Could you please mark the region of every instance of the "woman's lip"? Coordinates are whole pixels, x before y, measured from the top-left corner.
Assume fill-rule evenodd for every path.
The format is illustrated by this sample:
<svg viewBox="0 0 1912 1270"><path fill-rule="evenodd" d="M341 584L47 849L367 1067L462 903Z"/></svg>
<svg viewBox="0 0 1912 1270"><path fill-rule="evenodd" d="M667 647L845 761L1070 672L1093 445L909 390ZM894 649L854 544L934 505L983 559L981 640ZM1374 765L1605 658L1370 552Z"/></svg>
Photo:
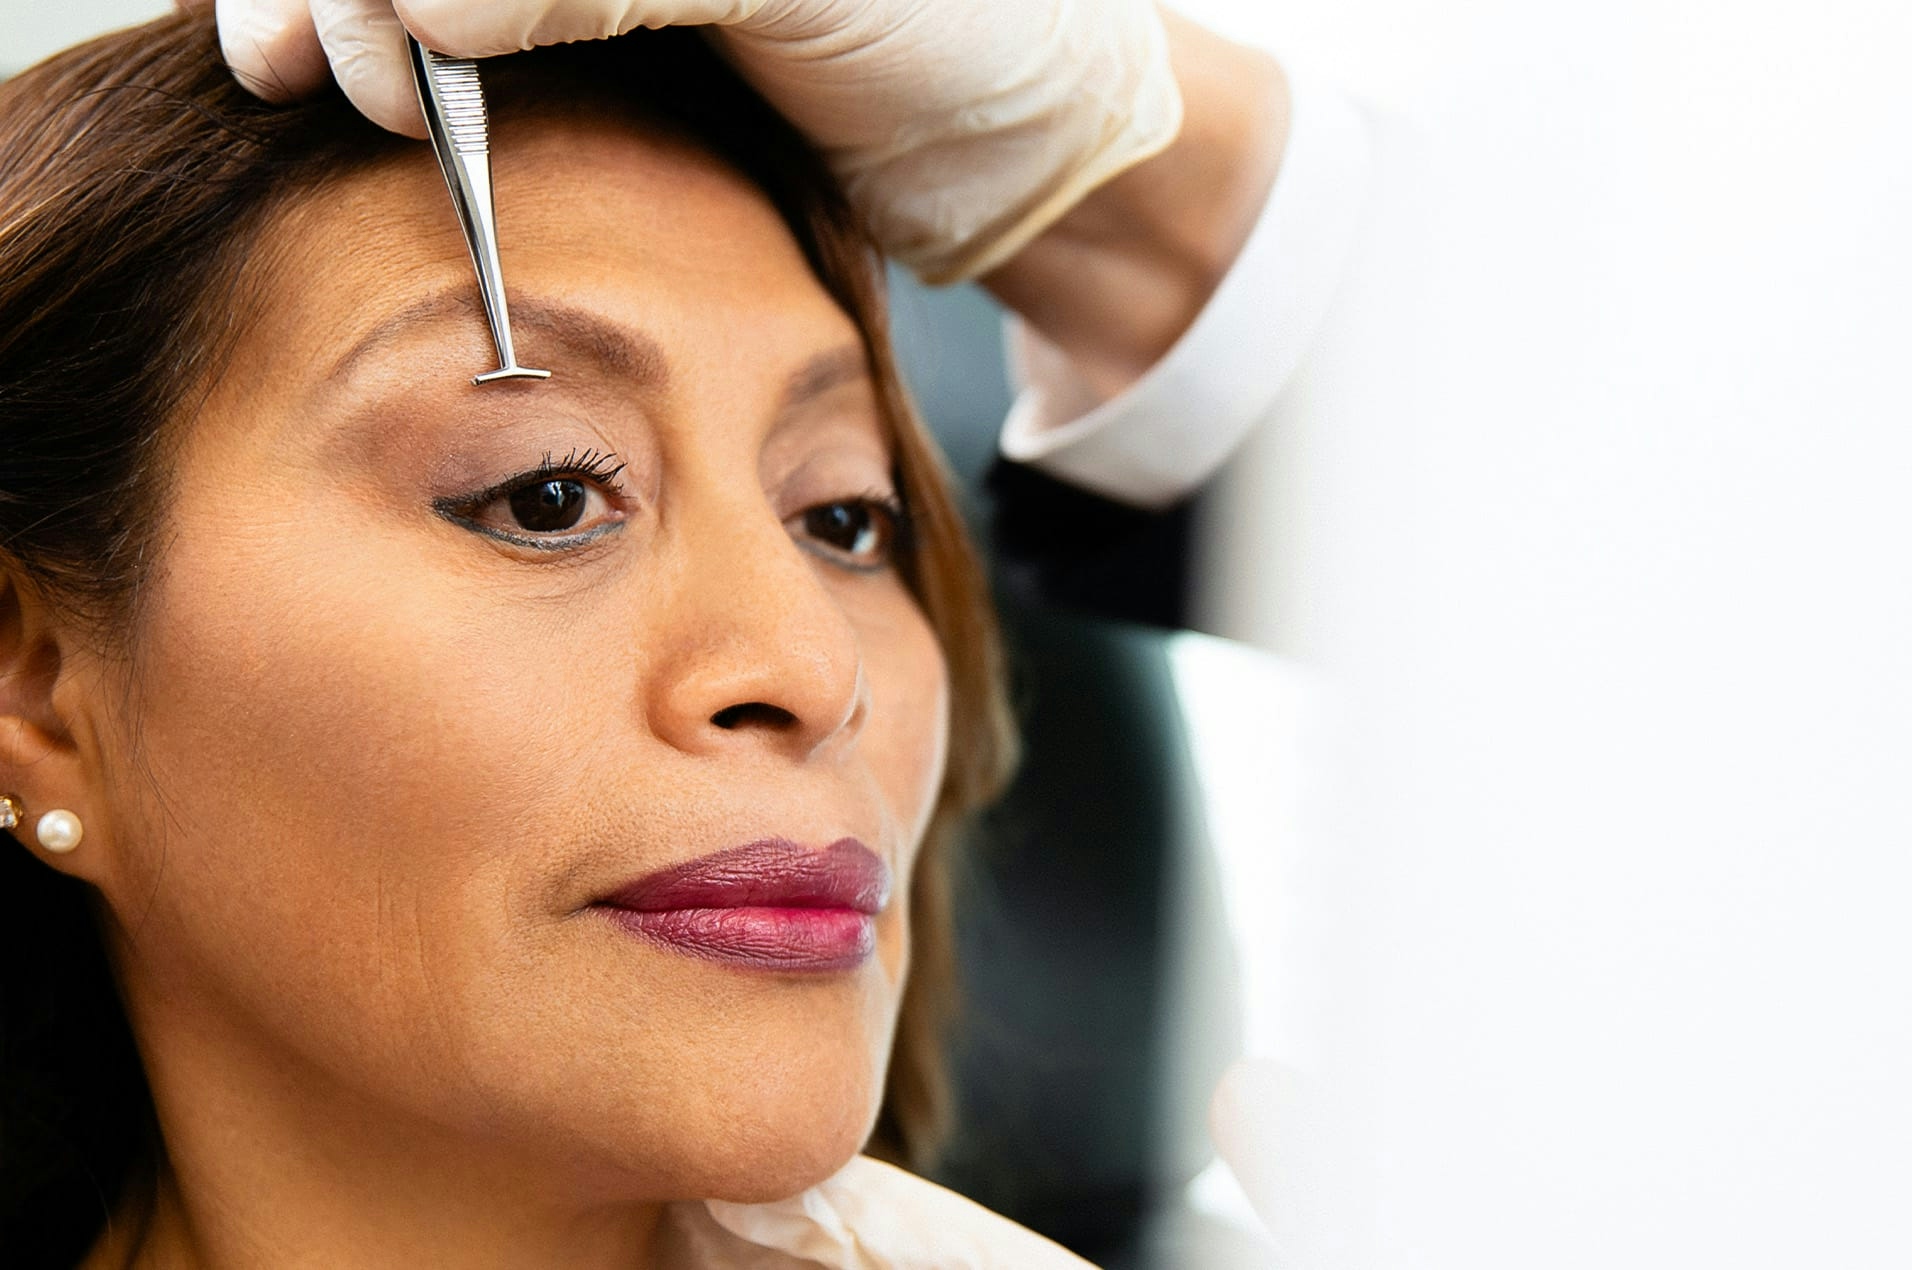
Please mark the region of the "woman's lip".
<svg viewBox="0 0 1912 1270"><path fill-rule="evenodd" d="M862 964L875 949L875 917L889 900L892 874L882 860L856 839L845 838L817 851L783 840L766 840L723 851L652 873L613 892L595 905L624 930L684 954L755 969L822 971L850 969Z"/></svg>
<svg viewBox="0 0 1912 1270"><path fill-rule="evenodd" d="M720 851L653 872L616 890L597 902L602 906L640 913L700 909L766 908L781 909L841 908L875 916L888 902L892 877L886 864L857 839L845 837L818 851L783 839L767 839Z"/></svg>

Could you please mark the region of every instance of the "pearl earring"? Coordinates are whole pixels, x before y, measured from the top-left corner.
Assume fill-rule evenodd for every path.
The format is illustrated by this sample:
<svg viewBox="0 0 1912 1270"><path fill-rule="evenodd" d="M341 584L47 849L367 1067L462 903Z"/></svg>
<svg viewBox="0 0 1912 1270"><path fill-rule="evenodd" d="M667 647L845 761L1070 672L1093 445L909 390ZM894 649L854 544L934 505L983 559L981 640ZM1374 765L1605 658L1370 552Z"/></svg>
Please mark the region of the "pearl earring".
<svg viewBox="0 0 1912 1270"><path fill-rule="evenodd" d="M36 828L36 836L41 846L47 851L62 854L73 850L82 842L83 826L79 817L73 812L61 809L47 811L39 818ZM12 830L22 823L26 815L26 809L19 796L0 793L0 830Z"/></svg>
<svg viewBox="0 0 1912 1270"><path fill-rule="evenodd" d="M83 826L78 815L66 810L58 809L48 811L39 818L36 833L41 846L49 852L64 854L73 850L80 844L83 834Z"/></svg>

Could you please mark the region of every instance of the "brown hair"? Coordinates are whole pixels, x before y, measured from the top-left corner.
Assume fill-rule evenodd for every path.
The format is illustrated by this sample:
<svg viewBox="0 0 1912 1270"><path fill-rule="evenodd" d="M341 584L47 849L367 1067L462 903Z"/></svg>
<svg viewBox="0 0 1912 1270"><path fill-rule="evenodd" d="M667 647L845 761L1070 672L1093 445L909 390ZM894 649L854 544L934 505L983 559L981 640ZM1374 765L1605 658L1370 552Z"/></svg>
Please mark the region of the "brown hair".
<svg viewBox="0 0 1912 1270"><path fill-rule="evenodd" d="M220 58L210 16L171 16L76 47L0 86L0 568L74 607L107 647L137 643L139 586L165 490L168 435L193 416L193 394L211 380L233 336L249 243L275 205L404 143L364 122L336 92L293 107L268 107L238 89ZM914 529L905 575L943 645L951 672L951 754L910 900L913 958L873 1152L921 1169L933 1159L948 1112L941 1043L955 988L946 870L960 820L1001 788L1015 748L1002 695L995 621L939 456L907 402L887 339L879 262L863 229L817 154L691 32L665 29L617 41L537 51L499 63L490 82L501 113L551 83L681 136L733 165L767 195L793 231L819 281L857 325L896 438L898 475ZM97 936L91 891L18 850L0 852L0 1237L16 1264L69 1264L83 1253L124 1194L159 1161L151 1101Z"/></svg>

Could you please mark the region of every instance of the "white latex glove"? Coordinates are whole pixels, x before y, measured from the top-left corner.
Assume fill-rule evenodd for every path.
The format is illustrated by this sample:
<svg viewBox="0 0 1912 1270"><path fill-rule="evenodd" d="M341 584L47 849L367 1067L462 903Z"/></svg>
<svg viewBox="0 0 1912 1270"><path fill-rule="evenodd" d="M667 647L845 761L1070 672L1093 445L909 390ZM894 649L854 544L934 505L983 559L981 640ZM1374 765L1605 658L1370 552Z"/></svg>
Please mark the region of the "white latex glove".
<svg viewBox="0 0 1912 1270"><path fill-rule="evenodd" d="M750 82L821 147L885 250L933 283L971 277L1005 261L1103 181L1169 145L1180 125L1181 103L1154 0L216 0L223 49L240 82L269 99L289 99L318 89L329 68L352 101L373 120L392 130L423 136L402 37L407 27L430 47L452 56L485 57L548 44L614 36L639 27L712 24L717 43Z"/></svg>

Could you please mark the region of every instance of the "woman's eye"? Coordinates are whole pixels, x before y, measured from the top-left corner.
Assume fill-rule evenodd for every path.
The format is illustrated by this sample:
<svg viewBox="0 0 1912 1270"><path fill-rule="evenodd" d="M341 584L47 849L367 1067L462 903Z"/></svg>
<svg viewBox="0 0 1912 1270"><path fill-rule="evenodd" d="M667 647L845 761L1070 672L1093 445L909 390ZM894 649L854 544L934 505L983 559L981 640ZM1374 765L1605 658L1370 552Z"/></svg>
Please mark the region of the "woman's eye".
<svg viewBox="0 0 1912 1270"><path fill-rule="evenodd" d="M901 519L900 509L869 497L821 504L805 510L792 519L791 526L833 554L848 558L849 562L862 567L876 568L888 563L895 554Z"/></svg>
<svg viewBox="0 0 1912 1270"><path fill-rule="evenodd" d="M435 506L451 518L482 533L519 544L555 549L571 545L621 521L614 497L622 490L616 478L623 466L612 456L593 451L579 457L575 453L558 465L548 461L538 469L462 499L440 500Z"/></svg>

